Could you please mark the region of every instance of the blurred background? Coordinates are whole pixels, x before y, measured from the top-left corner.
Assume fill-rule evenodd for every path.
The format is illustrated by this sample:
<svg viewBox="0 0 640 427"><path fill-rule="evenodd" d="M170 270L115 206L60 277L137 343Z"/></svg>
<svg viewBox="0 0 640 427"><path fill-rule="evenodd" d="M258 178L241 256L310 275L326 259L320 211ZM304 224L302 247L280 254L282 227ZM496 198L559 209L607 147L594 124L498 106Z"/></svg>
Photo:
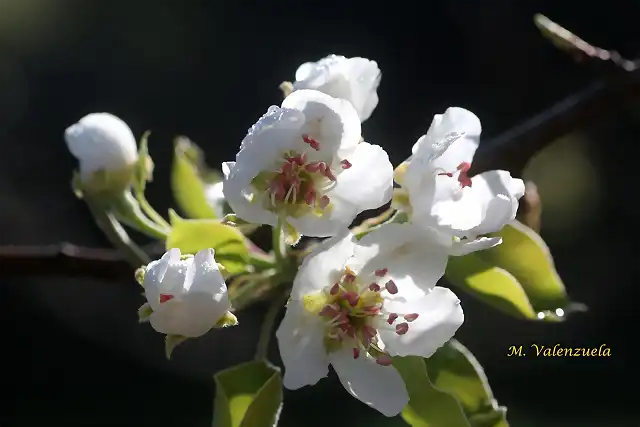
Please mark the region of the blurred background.
<svg viewBox="0 0 640 427"><path fill-rule="evenodd" d="M362 129L370 142L384 146L395 165L407 157L415 140L427 130L433 115L452 105L468 108L481 117L485 139L496 135L589 84L595 76L542 38L531 19L539 11L593 44L632 58L640 56L640 2L633 0L550 1L394 0L349 1L137 0L0 0L0 245L68 242L94 247L108 246L84 206L70 191L70 177L75 164L62 139L64 129L89 112L108 111L124 119L138 135L150 128L150 151L156 164L155 177L147 196L161 213L172 205L169 178L173 136L184 133L200 145L213 167L232 159L246 131L270 105L281 103L280 82L293 79L297 65L332 53L376 59L383 72L379 105ZM590 312L575 315L563 324L534 323L512 319L460 294L467 319L457 336L482 362L499 403L507 406L511 427L637 427L640 423L637 260L636 157L640 122L638 105L593 122L555 142L532 160L524 175L537 183L543 202L542 234L551 249L572 299L588 304ZM213 397L213 372L252 357L263 310L259 307L241 314L241 327L212 333L177 348L171 362L164 360L163 337L137 321L137 309L144 301L133 279L122 283L53 278L7 278L0 274L2 426L209 426ZM401 418L386 420L356 400L351 399L333 376L315 387L286 393L281 426L402 426ZM612 356L607 358L506 358L508 346L534 344L590 347L609 346Z"/></svg>

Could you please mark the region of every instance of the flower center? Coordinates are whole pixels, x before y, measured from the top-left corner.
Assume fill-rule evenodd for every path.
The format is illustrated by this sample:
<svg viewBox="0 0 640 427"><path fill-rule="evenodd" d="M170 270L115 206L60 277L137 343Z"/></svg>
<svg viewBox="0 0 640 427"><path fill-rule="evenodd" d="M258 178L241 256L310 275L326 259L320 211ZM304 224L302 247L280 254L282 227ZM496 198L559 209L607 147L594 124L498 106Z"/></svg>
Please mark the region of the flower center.
<svg viewBox="0 0 640 427"><path fill-rule="evenodd" d="M467 162L462 162L457 166L456 171L452 172L442 172L437 174L440 176L444 176L453 177L455 173L458 176L456 177L461 189L467 187L472 187L472 183L471 179L468 175L468 171L469 171L471 167L471 163Z"/></svg>
<svg viewBox="0 0 640 427"><path fill-rule="evenodd" d="M331 200L326 194L336 185L336 177L334 172L326 162L320 161L309 161L306 152L299 153L294 151L287 151L276 166L275 171L269 171L258 174L252 183L257 190L266 193L265 202L265 208L273 212L281 213L293 217L299 217L311 212L317 216L321 216L331 209ZM306 134L301 137L310 148L316 151L320 151L320 142ZM340 163L342 169L348 169L353 165L346 159Z"/></svg>
<svg viewBox="0 0 640 427"><path fill-rule="evenodd" d="M305 297L305 308L323 318L325 322L325 347L328 352L336 351L346 345L352 347L354 360L360 357L361 351L365 351L376 359L377 363L386 367L392 363L391 357L384 350L384 343L380 340L379 329L392 329L397 335L404 335L409 331L409 323L419 318L417 313L404 314L389 312L384 309L385 294L392 295L398 292L397 286L388 276L387 268L376 270L373 277L366 278L358 276L347 267L339 281L317 294Z"/></svg>

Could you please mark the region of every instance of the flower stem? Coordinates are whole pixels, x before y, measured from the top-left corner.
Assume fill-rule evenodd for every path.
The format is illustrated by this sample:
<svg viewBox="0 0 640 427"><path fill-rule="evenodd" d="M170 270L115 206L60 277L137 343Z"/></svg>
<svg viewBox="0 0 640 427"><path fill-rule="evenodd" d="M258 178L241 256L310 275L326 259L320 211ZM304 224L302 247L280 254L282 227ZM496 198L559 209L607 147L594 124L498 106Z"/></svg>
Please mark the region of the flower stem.
<svg viewBox="0 0 640 427"><path fill-rule="evenodd" d="M84 198L97 224L114 247L122 252L131 266L137 268L143 265L147 265L151 261L148 255L131 239L126 231L111 213L100 207L101 206L88 198Z"/></svg>
<svg viewBox="0 0 640 427"><path fill-rule="evenodd" d="M277 266L282 266L284 263L286 255L286 249L283 240L282 236L283 224L283 220L279 219L276 227L272 227L272 243L273 249L275 256Z"/></svg>
<svg viewBox="0 0 640 427"><path fill-rule="evenodd" d="M269 307L265 315L261 328L260 335L255 356L255 360L262 360L266 361L268 358L268 351L273 328L277 315L284 306L289 296L289 290L287 289L286 291L276 296Z"/></svg>
<svg viewBox="0 0 640 427"><path fill-rule="evenodd" d="M135 191L135 195L144 213L153 221L157 224L164 228L170 229L171 227L169 223L151 206L144 195L144 192L139 191Z"/></svg>

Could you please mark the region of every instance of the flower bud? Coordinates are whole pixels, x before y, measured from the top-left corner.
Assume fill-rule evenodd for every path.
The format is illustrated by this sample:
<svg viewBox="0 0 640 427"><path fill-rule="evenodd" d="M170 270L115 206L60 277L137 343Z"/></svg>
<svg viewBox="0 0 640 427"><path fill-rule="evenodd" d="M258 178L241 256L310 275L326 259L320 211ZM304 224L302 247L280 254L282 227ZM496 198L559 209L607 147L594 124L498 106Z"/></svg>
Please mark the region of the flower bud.
<svg viewBox="0 0 640 427"><path fill-rule="evenodd" d="M109 113L93 113L85 116L76 123L68 127L65 131L64 137L70 151L79 161L79 174L82 190L98 196L113 195L118 195L129 186L133 178L134 167L138 159L137 145L136 140L129 126L119 118Z"/></svg>

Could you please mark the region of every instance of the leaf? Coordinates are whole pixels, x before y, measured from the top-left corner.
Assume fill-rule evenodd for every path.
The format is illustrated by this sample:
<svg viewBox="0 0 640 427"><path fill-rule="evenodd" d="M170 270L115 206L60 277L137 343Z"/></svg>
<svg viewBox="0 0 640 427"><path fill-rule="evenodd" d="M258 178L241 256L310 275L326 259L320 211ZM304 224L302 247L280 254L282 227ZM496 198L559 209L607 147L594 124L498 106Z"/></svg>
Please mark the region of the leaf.
<svg viewBox="0 0 640 427"><path fill-rule="evenodd" d="M450 256L446 269L445 277L449 282L490 305L506 313L516 317L531 319L537 319L536 314L532 307L526 294L517 280L508 272L500 268L494 267L483 261L476 252L463 256Z"/></svg>
<svg viewBox="0 0 640 427"><path fill-rule="evenodd" d="M198 219L216 218L216 214L206 195L206 191L209 186L221 181L221 176L206 165L203 152L197 145L185 137L179 137L174 140L174 155L171 176L171 186L174 197L181 211L188 217Z"/></svg>
<svg viewBox="0 0 640 427"><path fill-rule="evenodd" d="M146 187L146 183L152 181L154 165L148 151L148 139L151 133L150 131L146 131L142 136L140 141L138 153L138 161L134 168L134 173L133 186L136 193L144 193Z"/></svg>
<svg viewBox="0 0 640 427"><path fill-rule="evenodd" d="M519 317L550 321L561 321L570 312L583 311L587 308L582 304L570 302L565 287L555 268L549 249L540 236L531 229L518 221L514 220L499 232L489 236L502 237L503 242L495 247L466 255L462 257L450 257L445 276L450 282L504 312Z"/></svg>
<svg viewBox="0 0 640 427"><path fill-rule="evenodd" d="M393 366L399 371L405 382L410 399L409 403L402 412L403 419L413 427L471 427L458 401L450 395L434 387L429 378L424 359L416 356L407 357L393 357Z"/></svg>
<svg viewBox="0 0 640 427"><path fill-rule="evenodd" d="M461 405L472 427L509 427L506 418L506 408L498 406L481 365L469 350L456 340L452 339L428 359L425 359L428 374L434 387L453 396Z"/></svg>
<svg viewBox="0 0 640 427"><path fill-rule="evenodd" d="M203 249L214 248L216 261L224 266L228 274L235 275L246 271L249 261L249 254L244 235L235 228L221 223L214 219L200 219L186 220L179 217L174 210L169 210L169 217L172 227L166 241L166 249L177 248L184 253L194 254Z"/></svg>
<svg viewBox="0 0 640 427"><path fill-rule="evenodd" d="M262 361L255 361L239 365L218 373L213 377L217 388L214 403L213 427L271 427L277 425L282 406L283 389L282 380L279 368Z"/></svg>

